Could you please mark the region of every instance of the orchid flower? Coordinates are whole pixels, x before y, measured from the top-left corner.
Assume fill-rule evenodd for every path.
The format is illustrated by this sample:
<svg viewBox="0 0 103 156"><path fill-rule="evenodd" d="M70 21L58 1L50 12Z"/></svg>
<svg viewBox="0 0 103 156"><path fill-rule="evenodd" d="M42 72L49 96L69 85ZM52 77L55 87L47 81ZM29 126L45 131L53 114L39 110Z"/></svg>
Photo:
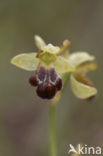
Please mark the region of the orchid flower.
<svg viewBox="0 0 103 156"><path fill-rule="evenodd" d="M97 90L92 83L86 76L86 73L90 71L95 70L97 66L96 63L90 63L91 60L92 62L95 58L96 57L90 55L86 52L77 52L70 54L69 55L68 48L70 45L70 41L66 40L64 41L62 46L61 47L52 45L53 44L46 44L44 40L39 36L36 35L34 38L35 39L35 43L38 49L40 49L36 52L20 54L12 58L11 63L16 66L25 70L30 71L34 71L34 74L30 77L29 81L32 86L36 87L36 91L39 97L43 98L44 99L51 99L55 97L59 91L63 90L64 86L64 82L62 83L63 76L67 73L69 73L71 86L74 93L78 98L84 99L89 98L97 94ZM90 62L89 63L85 63L88 62Z"/></svg>

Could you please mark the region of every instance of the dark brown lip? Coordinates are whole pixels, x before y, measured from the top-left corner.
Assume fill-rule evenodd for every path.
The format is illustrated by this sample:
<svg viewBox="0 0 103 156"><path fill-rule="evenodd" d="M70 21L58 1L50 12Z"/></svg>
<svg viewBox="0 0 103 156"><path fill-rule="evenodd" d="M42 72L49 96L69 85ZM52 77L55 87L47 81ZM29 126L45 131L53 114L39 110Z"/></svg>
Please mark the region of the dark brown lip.
<svg viewBox="0 0 103 156"><path fill-rule="evenodd" d="M44 99L52 99L56 94L56 92L62 89L62 81L61 77L57 74L54 68L46 69L45 67L41 67L30 77L29 82L32 86L37 87L36 91L38 96Z"/></svg>

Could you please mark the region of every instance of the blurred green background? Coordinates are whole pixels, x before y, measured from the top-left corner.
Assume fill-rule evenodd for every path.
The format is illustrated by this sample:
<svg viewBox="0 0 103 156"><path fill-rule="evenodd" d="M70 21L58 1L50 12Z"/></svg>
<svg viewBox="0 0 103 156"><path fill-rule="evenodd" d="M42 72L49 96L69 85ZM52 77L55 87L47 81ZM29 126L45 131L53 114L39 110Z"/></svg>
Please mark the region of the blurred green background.
<svg viewBox="0 0 103 156"><path fill-rule="evenodd" d="M20 53L32 52L37 50L34 44L33 38L35 33L41 36L47 41L56 45L60 45L64 39L68 39L72 42L71 51L86 51L96 56L96 60L99 66L98 70L89 74L98 90L98 95L91 101L85 101L77 99L72 93L69 84L57 106L57 135L59 156L67 156L68 146L70 143L74 145L81 143L87 144L89 146L102 146L103 142L103 69L103 0L66 0L62 1L58 0L20 0L1 0L0 3L0 156L36 156L47 156L48 150L49 128L49 119L48 115L49 105L48 101L42 101L36 94L34 89L28 84L28 79L32 73L24 71L15 67L10 64L10 59L14 56Z"/></svg>

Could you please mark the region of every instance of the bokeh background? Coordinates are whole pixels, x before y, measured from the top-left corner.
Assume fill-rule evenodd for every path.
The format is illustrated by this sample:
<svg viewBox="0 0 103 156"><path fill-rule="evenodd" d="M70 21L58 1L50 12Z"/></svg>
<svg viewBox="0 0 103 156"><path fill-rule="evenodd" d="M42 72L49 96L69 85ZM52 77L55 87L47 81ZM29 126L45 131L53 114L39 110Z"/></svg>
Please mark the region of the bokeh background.
<svg viewBox="0 0 103 156"><path fill-rule="evenodd" d="M17 54L36 51L33 38L35 34L41 35L48 43L50 42L56 45L60 45L64 39L68 39L72 42L71 51L86 51L96 56L96 60L99 66L98 70L89 74L98 90L98 95L91 101L85 101L77 99L72 93L69 84L61 98L61 99L57 106L57 115L56 122L57 130L58 150L59 156L67 156L68 146L70 143L76 145L79 143L87 144L89 146L103 146L103 73L103 0L62 0L64 1L56 0L18 0L1 0L0 3L0 156L39 156L48 155L49 123L49 102L41 100L36 94L34 89L28 84L28 79L32 73L24 71L15 67L10 64L10 59Z"/></svg>

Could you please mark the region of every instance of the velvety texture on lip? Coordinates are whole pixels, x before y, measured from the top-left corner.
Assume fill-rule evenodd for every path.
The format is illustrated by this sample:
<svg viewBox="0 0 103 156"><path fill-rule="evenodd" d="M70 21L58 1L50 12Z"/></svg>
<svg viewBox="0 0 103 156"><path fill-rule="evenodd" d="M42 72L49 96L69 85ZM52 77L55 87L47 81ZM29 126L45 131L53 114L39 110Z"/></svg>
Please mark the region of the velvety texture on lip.
<svg viewBox="0 0 103 156"><path fill-rule="evenodd" d="M38 96L44 99L51 99L55 96L57 91L62 89L62 80L58 74L56 72L54 68L46 69L45 67L41 67L30 77L29 81L31 85L36 87L37 85L37 87L36 91Z"/></svg>

